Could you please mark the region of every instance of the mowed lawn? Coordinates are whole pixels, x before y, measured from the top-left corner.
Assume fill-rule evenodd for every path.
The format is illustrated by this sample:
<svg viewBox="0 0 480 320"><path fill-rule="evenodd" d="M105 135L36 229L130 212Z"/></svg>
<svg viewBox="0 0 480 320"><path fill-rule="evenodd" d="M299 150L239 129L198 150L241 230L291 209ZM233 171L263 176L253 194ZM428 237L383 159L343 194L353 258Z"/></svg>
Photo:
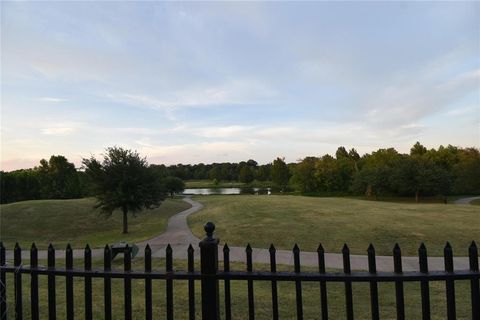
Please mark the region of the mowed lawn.
<svg viewBox="0 0 480 320"><path fill-rule="evenodd" d="M397 241L400 245L403 255L417 255L419 245L422 241L426 244L428 253L437 256L443 255L443 248L447 240L452 244L455 255L467 256L467 249L473 239L480 243L480 210L478 206L469 205L396 203L358 200L345 198L324 198L293 196L269 196L244 195L240 196L206 196L194 198L205 206L203 210L190 216L188 222L194 234L200 237L204 236L203 224L209 220L216 224L216 236L230 245L245 246L248 242L255 247L267 248L272 242L277 248L291 249L296 242L303 251L316 251L320 241L327 252L340 252L345 241L353 254L365 254L369 243L373 243L379 255L391 255L393 246Z"/></svg>
<svg viewBox="0 0 480 320"><path fill-rule="evenodd" d="M17 240L23 248L29 248L34 240L38 248L46 248L50 242L58 249L64 249L68 243L77 248L84 247L87 243L92 247L102 247L106 244L111 244L121 240L132 242L148 239L160 234L165 230L169 217L190 207L190 205L180 199L166 199L157 209L140 211L134 218L130 213L128 219L129 235L122 234L122 215L120 211L114 212L112 216L107 218L98 211L94 209L95 199L91 198L63 200L40 200L19 202L0 206L0 237L8 248L12 248Z"/></svg>

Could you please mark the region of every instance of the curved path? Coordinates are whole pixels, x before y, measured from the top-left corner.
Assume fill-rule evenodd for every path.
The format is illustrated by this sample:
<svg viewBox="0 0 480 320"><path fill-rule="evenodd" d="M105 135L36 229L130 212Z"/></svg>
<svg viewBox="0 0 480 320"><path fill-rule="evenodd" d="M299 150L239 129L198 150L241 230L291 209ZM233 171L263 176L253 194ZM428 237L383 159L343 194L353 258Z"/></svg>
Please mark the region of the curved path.
<svg viewBox="0 0 480 320"><path fill-rule="evenodd" d="M475 197L470 197L458 199L459 200L454 201L454 204L471 204L469 203L475 200L480 199L480 196L473 196Z"/></svg>
<svg viewBox="0 0 480 320"><path fill-rule="evenodd" d="M173 250L173 256L177 259L186 259L188 247L191 243L195 250L195 257L199 260L199 249L198 245L201 240L193 235L187 223L187 217L191 214L198 211L203 208L202 204L193 200L189 196L182 199L193 206L169 218L166 231L162 234L151 239L137 243L139 250L138 256L142 257L146 245L149 244L152 250L152 256L161 258L165 256L166 247L169 243ZM343 269L343 259L342 254L336 253L325 253L326 268L339 269ZM351 270L368 270L368 258L364 255L351 255ZM377 271L393 271L393 258L390 256L376 256ZM302 266L318 266L318 257L316 252L302 252L300 257ZM253 248L253 261L256 263L262 263L269 264L269 253L268 249L258 248ZM230 247L230 261L246 263L245 247ZM293 265L293 255L291 251L287 250L277 250L276 260L278 264ZM418 257L402 257L402 265L404 271L419 271L419 266ZM428 260L430 271L444 270L444 261L443 257L430 257ZM469 270L469 262L468 257L454 257L454 267L458 270ZM91 256L98 257L103 257L103 249L94 249ZM74 250L74 258L83 258L83 250ZM47 254L46 250L41 250L38 254L39 259L46 259ZM56 252L56 258L64 258L65 254L63 250ZM7 250L7 259L13 259L13 251ZM29 251L23 251L22 254L25 258L29 256ZM223 255L219 246L219 259L223 260Z"/></svg>

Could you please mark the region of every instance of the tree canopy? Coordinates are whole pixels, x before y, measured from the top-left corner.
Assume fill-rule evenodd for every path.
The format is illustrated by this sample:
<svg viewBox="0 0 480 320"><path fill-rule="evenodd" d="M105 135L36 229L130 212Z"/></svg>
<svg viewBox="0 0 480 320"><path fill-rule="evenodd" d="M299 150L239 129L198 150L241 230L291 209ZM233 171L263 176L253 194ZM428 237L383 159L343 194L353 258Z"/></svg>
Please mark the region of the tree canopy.
<svg viewBox="0 0 480 320"><path fill-rule="evenodd" d="M115 210L120 209L123 214L123 233L128 233L128 212L134 214L144 209L149 209L158 207L165 196L161 183L157 178L153 171L149 167L145 158L141 158L137 152L117 147L106 148L106 152L102 161L100 161L93 157L82 161L85 168L85 172L90 179L93 185L97 203L96 207L101 209L104 214L111 215Z"/></svg>

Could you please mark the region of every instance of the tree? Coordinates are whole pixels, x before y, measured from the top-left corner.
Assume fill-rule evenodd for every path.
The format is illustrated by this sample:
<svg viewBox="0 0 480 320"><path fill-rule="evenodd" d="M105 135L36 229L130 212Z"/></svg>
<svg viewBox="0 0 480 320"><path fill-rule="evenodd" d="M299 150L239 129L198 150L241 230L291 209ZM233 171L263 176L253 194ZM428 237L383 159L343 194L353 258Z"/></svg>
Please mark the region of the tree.
<svg viewBox="0 0 480 320"><path fill-rule="evenodd" d="M153 172L149 167L145 158L141 158L137 152L117 147L106 148L107 153L105 154L102 162L92 157L82 161L85 168L85 172L91 180L95 188L95 193L97 200L96 208L100 208L102 212L109 216L117 209L121 209L123 214L123 233L128 233L128 212L135 214L144 208L151 209L159 206L165 197L163 190L159 181Z"/></svg>
<svg viewBox="0 0 480 320"><path fill-rule="evenodd" d="M254 179L254 175L253 171L251 167L247 165L243 165L240 169L238 176L238 180L241 182L245 183L249 183L253 181Z"/></svg>
<svg viewBox="0 0 480 320"><path fill-rule="evenodd" d="M169 193L172 198L173 198L174 194L183 192L185 188L185 184L183 180L177 177L174 177L170 176L166 178L163 184L165 188L165 191Z"/></svg>
<svg viewBox="0 0 480 320"><path fill-rule="evenodd" d="M39 173L41 187L40 191L42 195L42 198L53 199L60 199L77 198L81 196L81 190L77 172L73 163L68 162L67 158L61 155L56 156L52 155L48 161L43 158L40 162L40 166L34 169Z"/></svg>
<svg viewBox="0 0 480 320"><path fill-rule="evenodd" d="M286 187L290 178L290 172L287 165L284 160L284 158L281 158L277 157L277 159L273 161L272 169L271 170L272 182L276 184L283 191Z"/></svg>
<svg viewBox="0 0 480 320"><path fill-rule="evenodd" d="M304 193L317 191L318 187L317 179L315 175L316 163L320 160L315 157L307 157L300 161L295 168L292 179L296 185L299 189L301 193Z"/></svg>

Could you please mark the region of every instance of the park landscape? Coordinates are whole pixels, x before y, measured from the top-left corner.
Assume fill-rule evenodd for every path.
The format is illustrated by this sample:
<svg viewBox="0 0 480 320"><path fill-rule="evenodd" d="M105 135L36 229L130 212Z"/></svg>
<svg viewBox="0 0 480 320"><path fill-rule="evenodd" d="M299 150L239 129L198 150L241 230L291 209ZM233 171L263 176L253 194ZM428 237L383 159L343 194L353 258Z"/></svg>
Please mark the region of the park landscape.
<svg viewBox="0 0 480 320"><path fill-rule="evenodd" d="M0 319L106 319L187 319L191 320L272 319L397 319L480 320L480 275L479 266L480 225L479 48L480 2L338 1L0 1L1 78L0 201Z"/></svg>

